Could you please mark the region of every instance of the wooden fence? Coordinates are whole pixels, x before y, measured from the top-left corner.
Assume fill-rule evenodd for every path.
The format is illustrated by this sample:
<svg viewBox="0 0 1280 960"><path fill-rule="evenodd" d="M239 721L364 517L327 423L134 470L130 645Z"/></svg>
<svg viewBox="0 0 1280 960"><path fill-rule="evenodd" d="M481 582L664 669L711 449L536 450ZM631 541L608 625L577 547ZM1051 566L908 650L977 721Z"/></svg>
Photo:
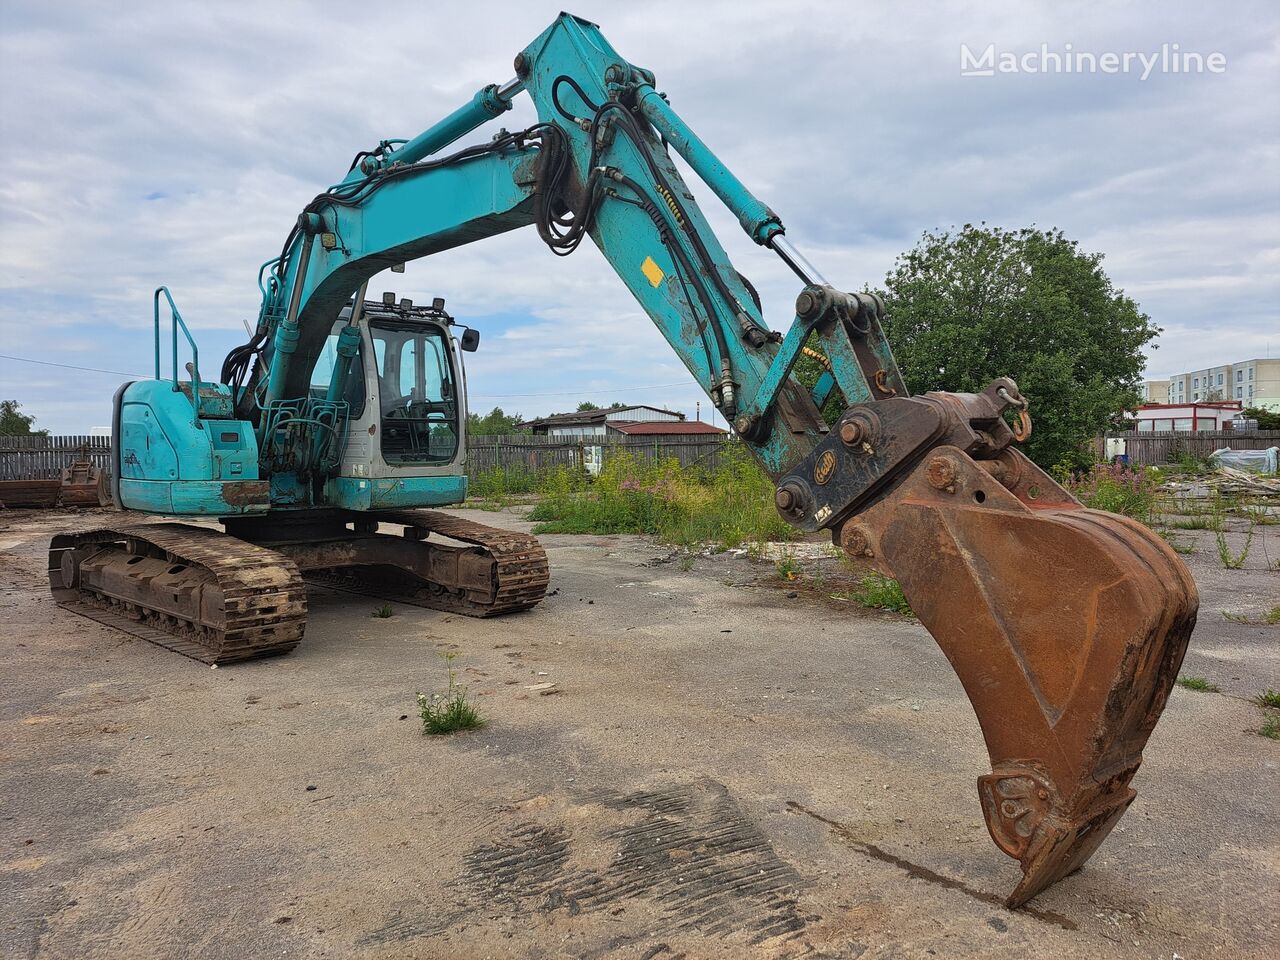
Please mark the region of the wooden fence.
<svg viewBox="0 0 1280 960"><path fill-rule="evenodd" d="M647 459L676 458L683 466L698 465L714 468L718 466L726 440L719 436L616 437L607 438L575 438L514 435L510 436L474 436L468 438L468 473L473 478L492 469L525 469L533 473L561 465L581 468L597 449L605 459L621 452ZM110 471L110 439L98 436L25 436L21 437L0 437L0 480L54 479L74 461L88 458L107 475Z"/></svg>
<svg viewBox="0 0 1280 960"><path fill-rule="evenodd" d="M492 469L524 469L533 472L558 466L583 467L598 453L605 460L617 454L626 454L649 460L674 458L684 466L698 465L713 469L718 466L727 439L715 435L681 436L558 437L512 435L508 436L472 436L468 438L468 473L473 478Z"/></svg>
<svg viewBox="0 0 1280 960"><path fill-rule="evenodd" d="M647 459L675 458L684 466L698 465L713 469L719 466L729 441L719 436L550 437L525 435L469 436L467 472L473 478L496 468L540 471L562 465L581 468L598 450L605 460L619 453ZM106 474L110 472L110 439L100 436L0 437L0 480L55 479L70 463L87 458ZM1262 449L1280 445L1280 431L1234 432L1197 432L1162 431L1109 434L1107 439L1122 439L1131 464L1158 465L1177 461L1184 454L1202 458L1223 447L1234 449ZM1102 455L1103 439L1098 438L1097 451Z"/></svg>
<svg viewBox="0 0 1280 960"><path fill-rule="evenodd" d="M58 479L64 468L79 460L88 459L105 474L109 472L110 456L110 438L102 436L19 436L15 437L0 437L0 480Z"/></svg>
<svg viewBox="0 0 1280 960"><path fill-rule="evenodd" d="M1273 446L1280 446L1280 431L1266 431L1246 432L1224 431L1189 432L1183 431L1155 431L1151 432L1132 432L1108 434L1106 439L1122 439L1125 443L1125 451L1131 464L1153 466L1174 462L1185 455L1203 458L1224 447L1239 450L1266 449Z"/></svg>

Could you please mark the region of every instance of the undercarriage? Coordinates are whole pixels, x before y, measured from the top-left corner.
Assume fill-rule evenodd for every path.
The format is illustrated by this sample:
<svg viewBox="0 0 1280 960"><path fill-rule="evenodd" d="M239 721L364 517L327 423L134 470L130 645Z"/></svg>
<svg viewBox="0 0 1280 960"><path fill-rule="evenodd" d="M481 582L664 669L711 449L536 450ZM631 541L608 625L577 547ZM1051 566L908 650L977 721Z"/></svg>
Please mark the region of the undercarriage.
<svg viewBox="0 0 1280 960"><path fill-rule="evenodd" d="M50 551L49 574L53 596L63 607L213 665L288 652L303 639L307 581L470 616L484 617L527 610L543 599L549 577L546 553L534 538L424 509L368 514L333 510L281 517L226 519L227 534L194 525L170 523L128 525L54 537Z"/></svg>

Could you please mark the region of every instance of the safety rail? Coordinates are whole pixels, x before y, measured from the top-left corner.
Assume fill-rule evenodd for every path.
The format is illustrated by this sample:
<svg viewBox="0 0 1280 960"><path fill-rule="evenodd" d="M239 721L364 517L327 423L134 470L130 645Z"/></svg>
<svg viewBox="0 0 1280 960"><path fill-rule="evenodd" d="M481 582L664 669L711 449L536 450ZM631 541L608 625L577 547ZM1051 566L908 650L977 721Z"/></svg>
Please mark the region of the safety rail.
<svg viewBox="0 0 1280 960"><path fill-rule="evenodd" d="M171 311L173 387L175 393L181 390L178 374L178 328L180 327L191 349L192 357L191 367L192 379L191 398L197 419L200 413L199 392L201 383L198 364L198 347L181 316L167 286L160 286L155 291L153 299L154 303L154 332L155 378L161 380L160 337L160 297L163 293Z"/></svg>

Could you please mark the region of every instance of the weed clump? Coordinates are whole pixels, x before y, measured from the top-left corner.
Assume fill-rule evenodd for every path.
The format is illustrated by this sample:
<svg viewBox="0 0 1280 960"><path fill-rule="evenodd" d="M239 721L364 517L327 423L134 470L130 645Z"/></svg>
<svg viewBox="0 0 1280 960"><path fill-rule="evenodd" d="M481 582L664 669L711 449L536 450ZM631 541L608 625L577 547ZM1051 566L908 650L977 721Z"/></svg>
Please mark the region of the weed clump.
<svg viewBox="0 0 1280 960"><path fill-rule="evenodd" d="M521 464L506 466L496 466L480 471L468 484L468 497L481 499L503 501L506 497L533 493L537 490L539 482L539 473Z"/></svg>
<svg viewBox="0 0 1280 960"><path fill-rule="evenodd" d="M914 616L899 583L893 579L876 574L862 578L860 591L854 598L865 607L883 609L906 616Z"/></svg>
<svg viewBox="0 0 1280 960"><path fill-rule="evenodd" d="M1190 690L1204 692L1220 692L1220 688L1204 677L1190 676L1180 676L1176 681L1178 685Z"/></svg>
<svg viewBox="0 0 1280 960"><path fill-rule="evenodd" d="M773 502L773 483L739 445L726 444L716 468L682 467L676 459L652 461L621 452L608 457L598 476L589 485L580 472L561 467L545 474L539 487L540 501L529 516L535 522L534 533L605 534L628 533L645 534L677 546L691 547L712 546L730 548L744 544L793 539L797 532L778 515Z"/></svg>
<svg viewBox="0 0 1280 960"><path fill-rule="evenodd" d="M1135 469L1118 464L1097 464L1087 473L1077 476L1058 474L1069 492L1087 507L1127 516L1151 526L1157 497L1158 473L1142 467Z"/></svg>
<svg viewBox="0 0 1280 960"><path fill-rule="evenodd" d="M456 654L450 652L443 655L447 666L448 681L446 690L442 693L425 694L420 692L416 695L424 735L441 735L463 730L482 728L485 721L470 701L466 690L456 683L456 673L451 666Z"/></svg>
<svg viewBox="0 0 1280 960"><path fill-rule="evenodd" d="M799 578L801 574L801 568L793 551L787 550L776 562L776 568L779 578L785 581L793 581Z"/></svg>
<svg viewBox="0 0 1280 960"><path fill-rule="evenodd" d="M393 607L389 604L383 604L371 613L371 617L382 619L393 617Z"/></svg>

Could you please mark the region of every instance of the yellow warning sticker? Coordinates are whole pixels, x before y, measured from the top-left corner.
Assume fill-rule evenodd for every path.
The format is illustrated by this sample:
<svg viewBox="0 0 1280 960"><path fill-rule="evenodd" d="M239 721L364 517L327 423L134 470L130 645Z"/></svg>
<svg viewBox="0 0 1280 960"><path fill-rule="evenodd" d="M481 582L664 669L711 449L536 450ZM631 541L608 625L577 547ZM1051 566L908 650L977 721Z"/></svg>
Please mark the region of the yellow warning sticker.
<svg viewBox="0 0 1280 960"><path fill-rule="evenodd" d="M644 261L641 266L642 271L653 287L658 287L662 282L665 277L664 272L653 259L650 255Z"/></svg>

